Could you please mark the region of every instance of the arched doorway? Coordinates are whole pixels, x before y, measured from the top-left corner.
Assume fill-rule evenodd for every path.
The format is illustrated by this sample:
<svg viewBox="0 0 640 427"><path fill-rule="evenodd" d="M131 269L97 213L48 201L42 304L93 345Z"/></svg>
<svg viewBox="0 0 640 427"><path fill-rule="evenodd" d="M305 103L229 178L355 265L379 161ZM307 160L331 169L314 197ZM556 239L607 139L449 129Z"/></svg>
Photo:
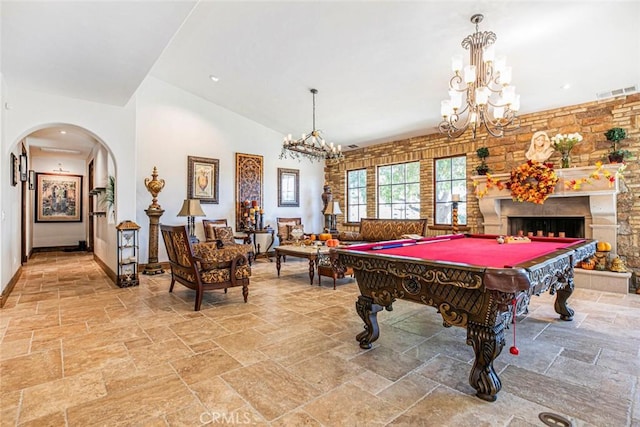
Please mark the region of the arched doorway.
<svg viewBox="0 0 640 427"><path fill-rule="evenodd" d="M114 174L115 165L106 145L95 135L82 127L69 124L54 123L40 126L28 132L21 140L27 154L29 167L29 179L22 197L22 234L23 238L22 263L27 262L29 256L33 251L57 249L93 251L96 231L95 221L108 221L106 209L99 208L108 181L109 171ZM96 191L97 187L103 191Z"/></svg>

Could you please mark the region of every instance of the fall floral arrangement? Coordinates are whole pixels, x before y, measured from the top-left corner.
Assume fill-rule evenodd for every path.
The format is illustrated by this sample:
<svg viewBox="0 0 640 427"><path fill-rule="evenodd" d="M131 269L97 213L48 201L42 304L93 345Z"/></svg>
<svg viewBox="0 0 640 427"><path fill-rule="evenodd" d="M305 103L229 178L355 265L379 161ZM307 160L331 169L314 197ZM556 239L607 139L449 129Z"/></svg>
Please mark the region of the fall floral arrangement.
<svg viewBox="0 0 640 427"><path fill-rule="evenodd" d="M613 174L606 169L601 161L595 163L596 169L586 178L581 178L570 180L565 182L566 189L575 190L580 190L584 184L592 184L594 180L596 181L604 178L608 183L609 187L613 187L615 185L616 179L623 179L622 173L626 167L624 164Z"/></svg>
<svg viewBox="0 0 640 427"><path fill-rule="evenodd" d="M537 162L531 160L517 167L512 170L510 180L506 187L511 190L512 200L520 202L529 202L539 204L543 204L546 199L552 194L558 181L558 177L551 165Z"/></svg>

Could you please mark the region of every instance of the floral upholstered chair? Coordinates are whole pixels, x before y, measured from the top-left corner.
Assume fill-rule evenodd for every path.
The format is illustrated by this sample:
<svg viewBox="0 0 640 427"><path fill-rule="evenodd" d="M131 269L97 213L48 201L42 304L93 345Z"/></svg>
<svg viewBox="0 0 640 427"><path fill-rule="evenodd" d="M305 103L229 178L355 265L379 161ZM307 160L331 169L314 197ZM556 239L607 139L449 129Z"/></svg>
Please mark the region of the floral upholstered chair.
<svg viewBox="0 0 640 427"><path fill-rule="evenodd" d="M295 217L297 218L277 218L277 236L279 240L279 245L290 245L296 243L295 237L290 233L294 230L300 230L304 232L304 227L301 222L301 218Z"/></svg>
<svg viewBox="0 0 640 427"><path fill-rule="evenodd" d="M188 234L185 226L177 226L161 225L161 232L169 259L172 277L169 292L172 292L176 281L196 292L194 311L200 311L204 291L222 289L226 292L229 287L241 286L244 300L247 303L249 279L251 275L251 268L246 257L241 248L227 248L217 249L215 243L211 242L207 243L190 244Z"/></svg>
<svg viewBox="0 0 640 427"><path fill-rule="evenodd" d="M232 228L227 225L227 219L218 219L212 220L204 219L202 221L205 234L206 242L219 242L224 247L229 247L234 246L243 248L251 266L251 264L255 258L255 252L253 247L251 244L251 239L249 235L240 237L234 235Z"/></svg>

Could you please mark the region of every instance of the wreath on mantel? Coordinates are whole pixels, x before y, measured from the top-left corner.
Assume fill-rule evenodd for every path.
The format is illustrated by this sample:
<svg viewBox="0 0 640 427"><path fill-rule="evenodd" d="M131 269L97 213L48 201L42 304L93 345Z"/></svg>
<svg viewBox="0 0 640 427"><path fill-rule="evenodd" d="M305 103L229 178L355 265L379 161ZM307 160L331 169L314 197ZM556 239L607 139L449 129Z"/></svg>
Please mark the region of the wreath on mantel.
<svg viewBox="0 0 640 427"><path fill-rule="evenodd" d="M558 181L558 177L551 165L537 162L530 160L515 168L511 172L510 181L506 187L511 190L512 200L520 202L529 202L537 204L543 204L546 199L552 194Z"/></svg>

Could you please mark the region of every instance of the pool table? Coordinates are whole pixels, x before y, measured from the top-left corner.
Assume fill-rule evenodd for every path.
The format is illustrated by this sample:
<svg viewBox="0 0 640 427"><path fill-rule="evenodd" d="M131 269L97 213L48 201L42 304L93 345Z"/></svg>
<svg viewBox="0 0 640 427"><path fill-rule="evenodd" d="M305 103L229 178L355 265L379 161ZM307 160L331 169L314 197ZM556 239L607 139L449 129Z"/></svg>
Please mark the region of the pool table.
<svg viewBox="0 0 640 427"><path fill-rule="evenodd" d="M339 262L353 268L361 295L356 300L356 311L365 323L364 330L355 337L362 348L370 348L379 335L377 313L384 308L389 311L397 298L435 307L443 319L444 326L467 327L467 344L473 346L475 357L469 379L470 385L477 391L476 396L487 401L495 401L502 384L492 364L505 345L504 328L515 316L526 312L531 295L538 295L548 290L551 294L556 293L555 310L563 320L572 320L574 312L566 303L573 290L573 268L579 262L595 253L596 242L588 239L534 237L511 243L502 243L493 235L470 235L457 234L414 240L403 240L341 247L336 250Z"/></svg>

